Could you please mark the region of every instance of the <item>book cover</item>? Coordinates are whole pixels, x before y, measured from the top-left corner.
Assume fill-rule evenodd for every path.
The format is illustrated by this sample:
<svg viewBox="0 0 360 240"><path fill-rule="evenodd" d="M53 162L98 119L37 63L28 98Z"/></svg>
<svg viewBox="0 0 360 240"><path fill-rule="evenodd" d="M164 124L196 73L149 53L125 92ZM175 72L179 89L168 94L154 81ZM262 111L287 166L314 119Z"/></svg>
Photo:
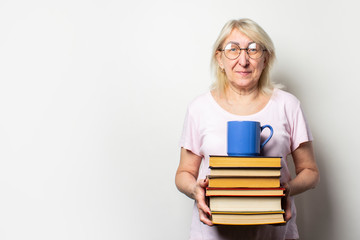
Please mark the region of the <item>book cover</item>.
<svg viewBox="0 0 360 240"><path fill-rule="evenodd" d="M209 158L209 165L211 168L222 167L254 167L254 168L258 167L262 168L266 167L279 168L281 167L281 157L253 157L231 156L222 156L210 155Z"/></svg>
<svg viewBox="0 0 360 240"><path fill-rule="evenodd" d="M260 177L262 178L256 177L231 177L211 178L211 176L210 175L209 182L208 188L209 187L230 188L246 188L244 187L251 188L279 188L280 186L280 181L279 177Z"/></svg>

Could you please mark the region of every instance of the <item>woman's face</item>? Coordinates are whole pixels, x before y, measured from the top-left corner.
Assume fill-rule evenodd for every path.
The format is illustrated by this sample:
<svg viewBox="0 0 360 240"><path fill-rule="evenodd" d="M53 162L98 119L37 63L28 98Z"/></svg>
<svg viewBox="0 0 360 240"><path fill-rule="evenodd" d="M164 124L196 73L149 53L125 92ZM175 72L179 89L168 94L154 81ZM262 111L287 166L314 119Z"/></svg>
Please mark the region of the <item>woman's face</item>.
<svg viewBox="0 0 360 240"><path fill-rule="evenodd" d="M217 60L219 65L225 72L229 82L232 86L241 89L251 89L258 86L258 82L266 63L266 58L264 53L262 57L257 59L253 59L249 57L245 50L240 51L240 56L233 60L228 59L224 54L224 52L220 51L217 52ZM234 29L229 36L225 39L223 47L230 42L232 42L240 46L240 48L247 48L253 41L244 34L237 29Z"/></svg>

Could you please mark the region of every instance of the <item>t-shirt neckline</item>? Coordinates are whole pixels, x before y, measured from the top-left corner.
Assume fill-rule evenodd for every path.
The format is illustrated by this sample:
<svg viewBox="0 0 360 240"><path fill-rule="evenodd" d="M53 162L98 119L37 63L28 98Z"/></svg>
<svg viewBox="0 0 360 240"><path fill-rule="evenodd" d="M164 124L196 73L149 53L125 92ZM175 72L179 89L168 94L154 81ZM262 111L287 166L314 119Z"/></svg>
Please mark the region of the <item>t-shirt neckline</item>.
<svg viewBox="0 0 360 240"><path fill-rule="evenodd" d="M211 91L208 92L208 97L209 95L210 100L215 107L221 112L226 115L233 117L240 117L244 118L253 117L261 114L267 110L271 104L275 95L275 94L278 89L274 88L271 96L269 100L263 108L259 111L253 114L247 115L240 115L234 114L226 110L219 105L214 98L211 93Z"/></svg>

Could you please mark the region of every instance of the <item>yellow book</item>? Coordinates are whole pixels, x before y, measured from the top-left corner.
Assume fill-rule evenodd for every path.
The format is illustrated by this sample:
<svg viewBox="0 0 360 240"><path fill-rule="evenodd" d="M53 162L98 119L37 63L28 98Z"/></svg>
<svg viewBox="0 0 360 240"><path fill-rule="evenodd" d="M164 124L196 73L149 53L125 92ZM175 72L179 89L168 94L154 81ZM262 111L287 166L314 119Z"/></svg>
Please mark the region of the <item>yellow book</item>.
<svg viewBox="0 0 360 240"><path fill-rule="evenodd" d="M240 167L261 168L280 168L281 166L281 157L253 157L231 156L220 156L210 155L209 162L209 164L210 168L214 168L218 167L219 168Z"/></svg>
<svg viewBox="0 0 360 240"><path fill-rule="evenodd" d="M209 186L207 187L214 188L216 187L221 188L279 188L280 186L280 181L279 177L260 177L262 178L256 177L237 177L235 178L231 177L215 178L211 178L211 176L210 175L209 182Z"/></svg>

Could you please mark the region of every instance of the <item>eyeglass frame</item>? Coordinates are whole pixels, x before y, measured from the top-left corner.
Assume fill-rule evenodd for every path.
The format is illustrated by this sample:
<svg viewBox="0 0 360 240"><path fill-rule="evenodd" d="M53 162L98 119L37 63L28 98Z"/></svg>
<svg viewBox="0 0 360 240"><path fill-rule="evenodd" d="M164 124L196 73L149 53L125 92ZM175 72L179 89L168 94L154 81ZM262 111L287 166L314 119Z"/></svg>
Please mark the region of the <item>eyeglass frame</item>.
<svg viewBox="0 0 360 240"><path fill-rule="evenodd" d="M241 54L241 50L246 50L246 53L249 58L256 60L257 59L261 59L259 58L263 57L265 51L267 51L267 49L262 49L262 53L260 57L256 58L252 58L249 54L248 52L250 48L249 49L250 44L254 44L252 43L259 44L255 42L251 42L249 43L247 48L241 48L239 43L230 41L231 42L228 42L225 46L225 47L231 43L232 44L234 44L238 46L240 51L238 56L237 57L232 59L228 57L225 53L225 48L223 49L219 49L218 51L224 52L225 57L229 59L230 60L234 60L238 58ZM262 47L260 44L259 45Z"/></svg>

